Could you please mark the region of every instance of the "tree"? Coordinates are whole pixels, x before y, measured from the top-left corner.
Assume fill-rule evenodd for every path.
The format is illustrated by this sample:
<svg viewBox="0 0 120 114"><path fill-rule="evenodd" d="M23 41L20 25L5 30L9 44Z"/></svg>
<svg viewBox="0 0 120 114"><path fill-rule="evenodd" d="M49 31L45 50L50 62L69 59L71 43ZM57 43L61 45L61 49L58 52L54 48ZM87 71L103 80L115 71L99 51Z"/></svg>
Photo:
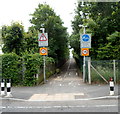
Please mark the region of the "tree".
<svg viewBox="0 0 120 114"><path fill-rule="evenodd" d="M4 53L7 53L14 52L18 55L20 55L24 48L23 49L23 45L24 33L23 26L18 23L12 23L12 25L10 26L3 26L2 29L2 40L4 45L2 49Z"/></svg>
<svg viewBox="0 0 120 114"><path fill-rule="evenodd" d="M29 29L29 32L25 33L24 36L24 47L27 52L31 54L39 53L38 42L38 32L37 31L33 29L33 30L30 31Z"/></svg>
<svg viewBox="0 0 120 114"><path fill-rule="evenodd" d="M102 59L100 58L105 59L115 59L120 60L120 44L119 46L120 42L120 32L116 32L118 31L115 32L107 37L108 43L104 46L105 47L99 48L98 53L99 53L97 57L98 58Z"/></svg>
<svg viewBox="0 0 120 114"><path fill-rule="evenodd" d="M62 25L63 23L59 16L57 16L52 8L50 8L50 6L46 4L39 4L34 13L32 15L31 13L32 19L29 21L34 25L29 29L32 30L34 29L38 31L41 29L39 28L45 28L45 32L49 33L48 34L49 40L49 56L54 58L56 62L57 63L64 59L66 59L67 56L68 58L68 43L67 45L68 39L67 40L68 36L68 35L66 31L67 28L66 28Z"/></svg>
<svg viewBox="0 0 120 114"><path fill-rule="evenodd" d="M107 51L106 48L108 49L109 46L112 47L113 47L116 45L118 48L119 46L118 44L113 45L113 43L109 43L112 41L108 40L108 37L112 37L110 36L117 33L114 32L120 32L120 27L119 23L120 17L120 2L94 2L96 3L90 2L85 2L84 7L81 6L81 2L79 2L75 13L76 13L74 20L72 23L73 29L74 30L72 36L76 35L77 36L80 36L76 34L81 34L81 28L78 26L81 24L86 25L88 26L86 30L87 32L85 33L91 33L92 35L92 44L91 42L92 47L90 50L90 56L94 59L118 59L118 54L117 56L115 52L115 48L113 48L112 49L114 53L111 53L115 56L114 57L110 55L108 56L108 50ZM116 38L120 36L117 36L115 35L114 39L118 39ZM74 37L72 38L71 36L71 39L74 39ZM86 17L89 16L89 19ZM75 52L78 54L80 54L76 52L78 51ZM105 55L102 54L104 53ZM87 16L86 14L87 12ZM81 15L82 13L82 17ZM78 39L77 37L76 39ZM105 54L106 52L107 54Z"/></svg>

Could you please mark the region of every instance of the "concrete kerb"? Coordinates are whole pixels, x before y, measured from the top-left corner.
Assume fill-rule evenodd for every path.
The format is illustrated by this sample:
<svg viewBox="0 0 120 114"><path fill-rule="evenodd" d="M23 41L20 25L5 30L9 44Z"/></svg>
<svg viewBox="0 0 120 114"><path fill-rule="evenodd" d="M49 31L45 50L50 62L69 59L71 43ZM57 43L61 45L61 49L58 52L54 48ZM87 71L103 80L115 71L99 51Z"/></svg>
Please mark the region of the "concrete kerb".
<svg viewBox="0 0 120 114"><path fill-rule="evenodd" d="M116 96L105 96L101 97L89 98L79 99L69 100L28 100L15 98L6 98L0 97L0 100L10 100L17 101L30 102L44 102L49 101L53 102L51 101L55 102L56 101L56 102L60 101L58 102L63 101L79 101L84 100L82 101L87 100L100 100L104 99L102 100L107 99L111 99L109 100L116 99L120 99L120 95Z"/></svg>

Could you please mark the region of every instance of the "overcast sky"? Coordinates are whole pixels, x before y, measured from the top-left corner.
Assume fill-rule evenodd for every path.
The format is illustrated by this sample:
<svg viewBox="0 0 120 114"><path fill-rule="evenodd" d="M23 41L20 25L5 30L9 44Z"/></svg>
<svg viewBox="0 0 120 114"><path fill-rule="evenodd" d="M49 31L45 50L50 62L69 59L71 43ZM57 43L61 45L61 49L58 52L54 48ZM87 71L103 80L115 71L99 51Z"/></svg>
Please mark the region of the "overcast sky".
<svg viewBox="0 0 120 114"><path fill-rule="evenodd" d="M76 7L75 3L77 3L77 0L0 0L0 26L5 25L10 25L12 21L17 21L22 22L25 28L26 31L28 27L31 26L29 22L30 17L29 14L32 14L35 10L35 8L37 8L39 3L43 3L45 2L51 6L54 10L57 15L60 15L61 19L63 20L65 28L66 27L68 27L68 31L71 35L72 28L71 27L71 20L73 20L75 5Z"/></svg>

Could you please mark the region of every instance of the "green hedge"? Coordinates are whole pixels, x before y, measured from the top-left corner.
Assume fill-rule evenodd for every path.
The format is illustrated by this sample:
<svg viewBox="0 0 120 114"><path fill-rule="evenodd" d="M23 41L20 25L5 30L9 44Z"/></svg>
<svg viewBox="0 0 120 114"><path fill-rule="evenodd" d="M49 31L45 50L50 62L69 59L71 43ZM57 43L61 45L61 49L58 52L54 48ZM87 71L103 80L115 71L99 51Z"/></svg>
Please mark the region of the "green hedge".
<svg viewBox="0 0 120 114"><path fill-rule="evenodd" d="M42 57L38 54L27 54L22 57L24 66L25 67L25 71L23 77L23 85L28 86L34 85L36 81L36 79L34 75L38 73L38 69L42 68L43 62Z"/></svg>
<svg viewBox="0 0 120 114"><path fill-rule="evenodd" d="M0 56L2 59L2 78L7 79L12 79L12 85L18 85L31 86L36 85L39 81L39 84L42 80L43 82L43 58L39 53L33 54L25 54L21 57L17 55L15 53L11 53L7 54L4 54ZM54 70L55 68L53 67L54 61L54 59L49 57L46 57L46 73L47 77L48 77L54 73ZM36 75L38 75L38 78L36 78ZM51 72L51 68L53 71L53 72Z"/></svg>
<svg viewBox="0 0 120 114"><path fill-rule="evenodd" d="M2 57L2 78L7 79L12 79L12 82L14 82L13 85L15 85L19 83L20 82L19 71L20 71L19 64L20 60L19 62L19 56L14 53L10 53L8 54L4 54L0 57Z"/></svg>

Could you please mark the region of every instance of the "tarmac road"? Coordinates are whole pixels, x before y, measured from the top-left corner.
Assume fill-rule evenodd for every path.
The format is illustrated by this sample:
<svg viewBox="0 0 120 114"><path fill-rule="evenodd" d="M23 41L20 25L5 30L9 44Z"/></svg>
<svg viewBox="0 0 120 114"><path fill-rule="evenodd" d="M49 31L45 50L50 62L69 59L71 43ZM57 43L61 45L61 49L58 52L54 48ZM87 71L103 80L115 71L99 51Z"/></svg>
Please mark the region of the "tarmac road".
<svg viewBox="0 0 120 114"><path fill-rule="evenodd" d="M62 68L62 72L56 76L52 76L45 84L39 86L31 87L16 87L12 88L12 90L13 98L1 98L2 105L1 107L3 112L118 112L118 88L119 87L115 86L115 95L113 96L109 96L109 85L91 85L83 83L83 82L80 76L78 76L76 64L74 59L72 57Z"/></svg>

